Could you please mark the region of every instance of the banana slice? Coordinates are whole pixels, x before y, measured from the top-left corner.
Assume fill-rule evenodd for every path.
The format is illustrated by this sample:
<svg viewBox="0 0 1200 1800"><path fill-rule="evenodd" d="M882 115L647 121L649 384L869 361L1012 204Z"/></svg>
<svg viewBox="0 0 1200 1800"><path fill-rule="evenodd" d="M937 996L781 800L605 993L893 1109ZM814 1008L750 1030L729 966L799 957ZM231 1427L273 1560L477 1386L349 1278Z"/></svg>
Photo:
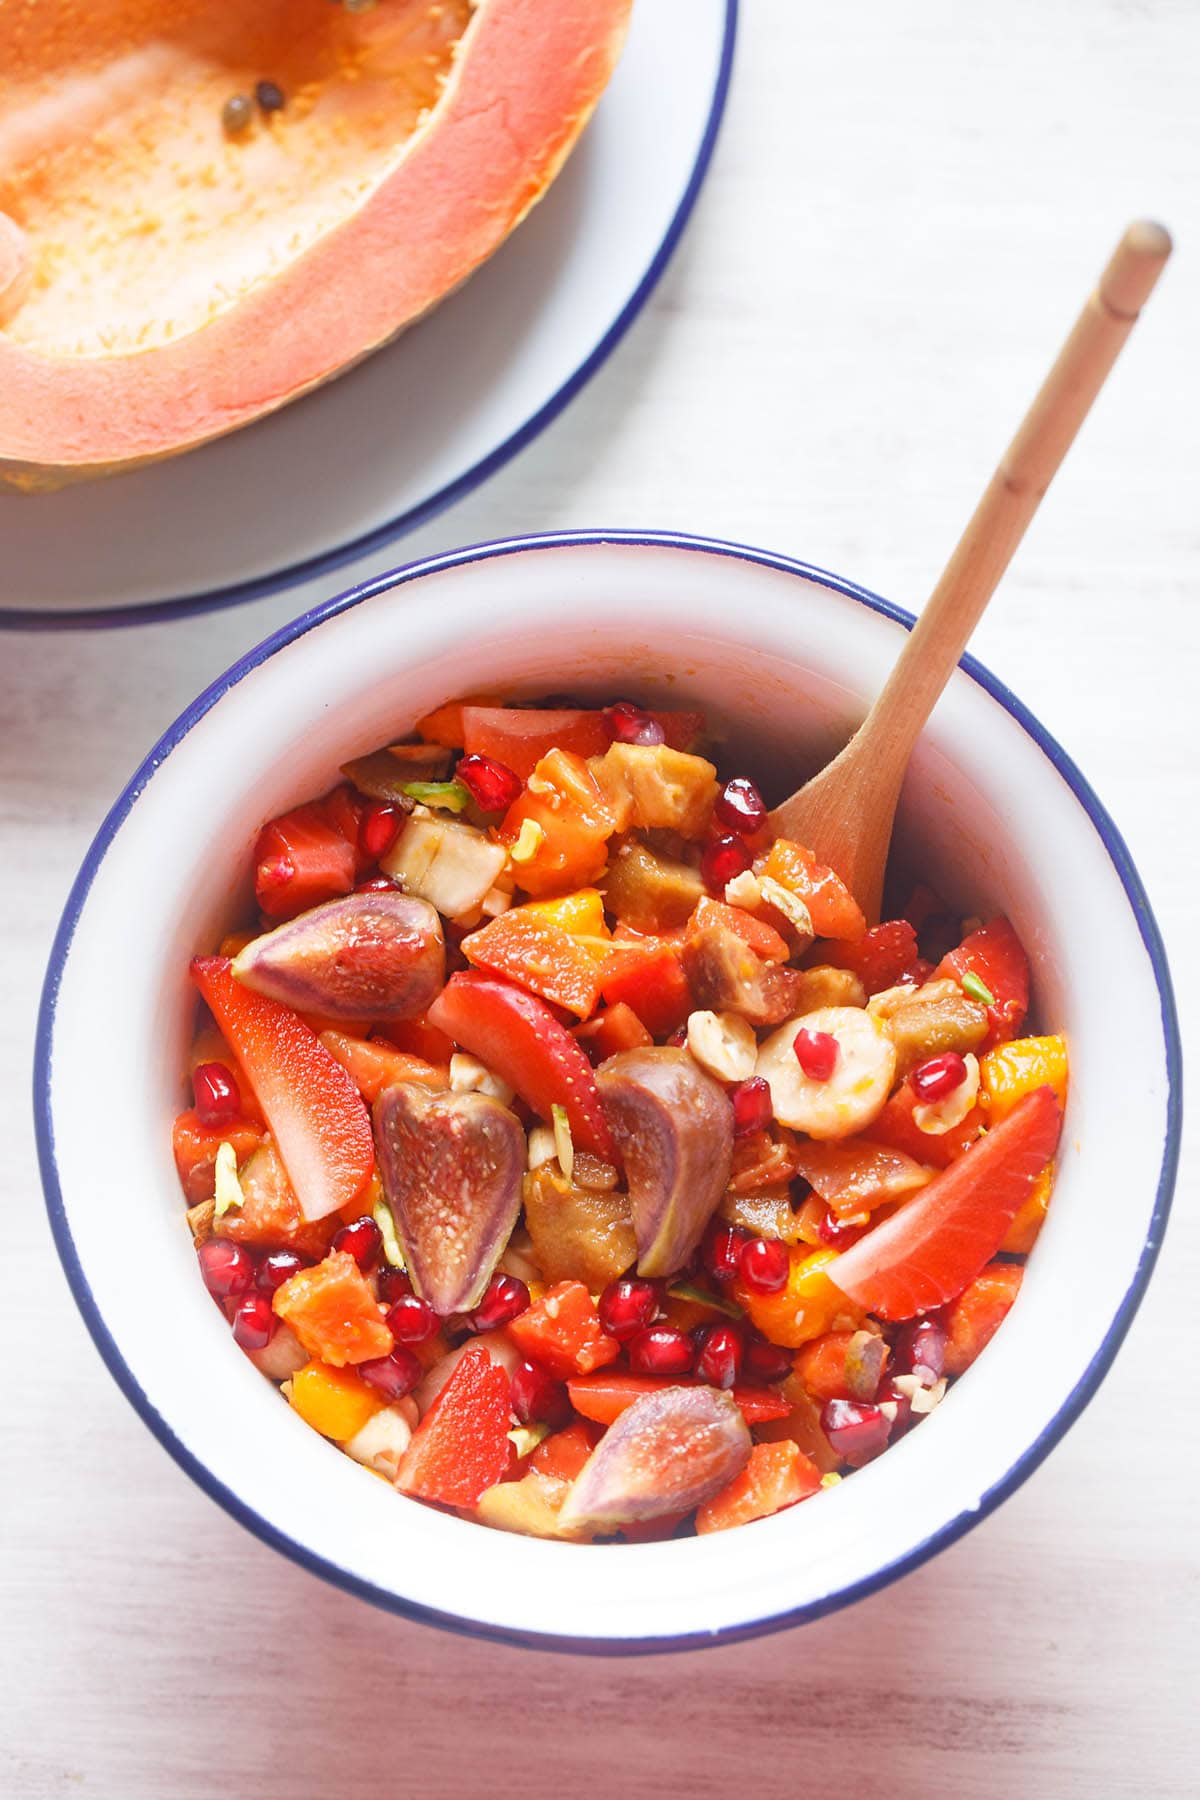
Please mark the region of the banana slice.
<svg viewBox="0 0 1200 1800"><path fill-rule="evenodd" d="M862 1130L878 1115L887 1099L895 1078L896 1051L881 1022L862 1009L850 1007L825 1007L790 1020L770 1036L760 1048L755 1072L770 1084L774 1117L783 1125L803 1131L815 1139L840 1139ZM831 1078L822 1082L810 1079L802 1069L792 1046L799 1028L830 1034L837 1041L839 1053Z"/></svg>

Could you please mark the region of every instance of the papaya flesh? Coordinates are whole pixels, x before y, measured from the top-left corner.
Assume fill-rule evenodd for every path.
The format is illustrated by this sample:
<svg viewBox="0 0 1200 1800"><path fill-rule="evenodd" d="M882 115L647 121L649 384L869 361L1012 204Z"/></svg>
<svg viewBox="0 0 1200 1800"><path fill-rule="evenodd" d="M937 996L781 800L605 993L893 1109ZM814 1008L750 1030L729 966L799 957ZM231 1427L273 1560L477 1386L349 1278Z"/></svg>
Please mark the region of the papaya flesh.
<svg viewBox="0 0 1200 1800"><path fill-rule="evenodd" d="M190 448L263 416L351 366L439 302L498 247L552 182L602 94L622 47L632 0L380 0L370 11L305 0L26 0L0 9L0 60L6 93L0 120L0 481L27 490L117 471ZM222 114L235 96L246 97L236 130Z"/></svg>

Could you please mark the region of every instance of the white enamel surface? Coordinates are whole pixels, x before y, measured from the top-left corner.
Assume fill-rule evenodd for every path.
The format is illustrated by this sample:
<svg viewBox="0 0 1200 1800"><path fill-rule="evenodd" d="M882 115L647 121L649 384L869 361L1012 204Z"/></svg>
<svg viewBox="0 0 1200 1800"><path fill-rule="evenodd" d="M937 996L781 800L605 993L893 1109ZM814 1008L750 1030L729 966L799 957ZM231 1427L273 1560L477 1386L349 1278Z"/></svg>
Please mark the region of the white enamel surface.
<svg viewBox="0 0 1200 1800"><path fill-rule="evenodd" d="M117 478L32 497L0 491L0 608L88 610L127 607L242 583L338 549L422 507L497 451L556 397L612 329L653 265L691 180L711 113L725 29L727 0L639 0L622 60L592 122L554 186L509 242L453 296L392 345L316 393L260 423L200 450Z"/></svg>
<svg viewBox="0 0 1200 1800"><path fill-rule="evenodd" d="M53 1045L52 1116L66 1216L99 1310L136 1382L179 1440L241 1502L308 1553L389 1595L489 1626L583 1638L668 1636L741 1626L811 1604L870 1578L980 1503L1052 1422L1097 1353L1133 1276L1154 1202L1165 1127L1165 1075L1156 986L1127 900L1096 830L1050 762L1001 706L961 674L943 697L904 794L902 828L909 850L969 910L1006 909L1032 955L1039 1022L1070 1037L1073 1082L1056 1197L1016 1309L993 1345L929 1421L869 1469L793 1511L739 1532L658 1546L580 1548L498 1536L400 1499L301 1425L240 1355L196 1276L168 1145L192 1009L185 960L220 933L261 819L332 781L339 761L369 748L451 693L480 688L622 692L701 704L739 746L736 761L783 785L843 730L896 655L901 629L834 591L730 558L671 549L610 546L527 551L440 572L362 604L288 645L234 686L158 766L102 860L62 975ZM106 1052L126 1076L115 1093L96 1084L91 1022L109 1020ZM132 1285L112 1219L119 1208L152 1278ZM1115 1035L1103 968L1122 970L1121 1032Z"/></svg>

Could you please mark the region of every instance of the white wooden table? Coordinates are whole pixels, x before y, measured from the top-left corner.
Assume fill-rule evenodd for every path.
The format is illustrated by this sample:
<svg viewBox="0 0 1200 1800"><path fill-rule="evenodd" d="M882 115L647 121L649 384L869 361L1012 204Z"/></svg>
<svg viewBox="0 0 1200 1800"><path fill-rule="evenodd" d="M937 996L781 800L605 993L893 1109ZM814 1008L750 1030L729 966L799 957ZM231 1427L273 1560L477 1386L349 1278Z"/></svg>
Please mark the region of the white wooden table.
<svg viewBox="0 0 1200 1800"><path fill-rule="evenodd" d="M845 1788L857 1796L1184 1796L1198 1792L1195 1305L1200 1279L1190 1144L1174 1223L1149 1297L1104 1391L1044 1468L993 1518L932 1564L851 1611L795 1633L687 1657L604 1663L492 1647L404 1624L326 1587L247 1536L176 1470L120 1397L86 1338L53 1255L39 1195L26 1097L35 1000L58 909L89 838L137 758L202 683L328 585L206 619L95 636L0 638L0 855L4 900L0 1065L4 1153L3 1597L0 1601L0 1792L17 1796L332 1796L371 1790L449 1800L468 1794L725 1794L738 1783L767 1800ZM402 556L523 529L610 524L679 526L788 550L918 606L1020 410L1126 218L1151 211L1177 229L1176 261L1026 544L977 646L1079 759L1127 834L1166 933L1189 1032L1197 988L1197 690L1200 685L1200 548L1196 513L1200 203L1200 10L1188 0L1016 0L999 7L746 0L732 102L707 194L654 303L606 368L553 428L478 494L401 547ZM96 1019L96 1080L120 1081Z"/></svg>

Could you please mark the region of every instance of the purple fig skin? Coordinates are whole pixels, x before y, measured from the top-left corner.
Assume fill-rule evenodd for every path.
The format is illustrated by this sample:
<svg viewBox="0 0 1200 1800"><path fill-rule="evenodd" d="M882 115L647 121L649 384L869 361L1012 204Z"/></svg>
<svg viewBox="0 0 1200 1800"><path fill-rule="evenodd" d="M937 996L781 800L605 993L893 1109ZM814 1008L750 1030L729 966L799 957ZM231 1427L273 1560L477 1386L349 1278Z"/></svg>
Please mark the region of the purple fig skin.
<svg viewBox="0 0 1200 1800"><path fill-rule="evenodd" d="M650 1277L670 1275L688 1262L727 1188L733 1157L733 1108L726 1092L680 1047L643 1047L618 1053L600 1065L596 1077L606 1116L624 1165L639 1253L638 1274Z"/></svg>
<svg viewBox="0 0 1200 1800"><path fill-rule="evenodd" d="M332 1019L400 1020L422 1014L445 985L445 953L440 917L428 901L396 891L353 894L321 904L250 942L233 961L232 972L243 984L296 1010L317 1013Z"/></svg>
<svg viewBox="0 0 1200 1800"><path fill-rule="evenodd" d="M401 1081L380 1093L374 1105L375 1134L382 1180L414 1290L441 1316L468 1311L479 1303L515 1224L520 1209L527 1150L524 1130L514 1114L497 1099L476 1092L437 1094L419 1084Z"/></svg>
<svg viewBox="0 0 1200 1800"><path fill-rule="evenodd" d="M705 1385L661 1389L644 1395L632 1403L610 1427L581 1470L560 1512L562 1528L616 1529L623 1525L689 1511L711 1499L739 1474L750 1458L752 1439L741 1411L729 1394Z"/></svg>

